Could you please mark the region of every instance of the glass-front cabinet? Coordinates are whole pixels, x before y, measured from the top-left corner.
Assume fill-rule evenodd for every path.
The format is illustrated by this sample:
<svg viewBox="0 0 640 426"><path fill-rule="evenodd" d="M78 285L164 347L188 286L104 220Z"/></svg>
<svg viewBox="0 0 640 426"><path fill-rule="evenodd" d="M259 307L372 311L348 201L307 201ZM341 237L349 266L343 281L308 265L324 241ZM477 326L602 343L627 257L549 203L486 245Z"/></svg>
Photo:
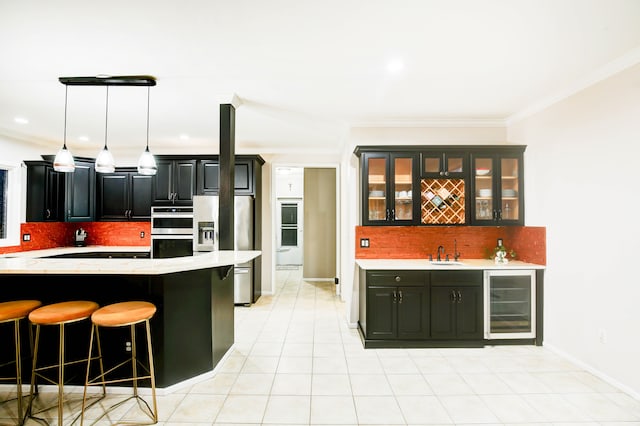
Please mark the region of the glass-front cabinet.
<svg viewBox="0 0 640 426"><path fill-rule="evenodd" d="M382 225L397 224L406 225L417 224L419 219L418 204L415 199L420 197L417 176L418 155L411 153L365 153L361 156L364 173L363 198L363 225Z"/></svg>
<svg viewBox="0 0 640 426"><path fill-rule="evenodd" d="M464 178L467 168L467 162L468 155L463 152L453 151L425 151L421 153L421 176L424 178Z"/></svg>
<svg viewBox="0 0 640 426"><path fill-rule="evenodd" d="M522 192L523 188L522 173L522 154L496 154L492 155L474 154L472 158L472 196L474 201L472 205L472 223L482 225L493 225L497 224L514 225L524 225L524 212Z"/></svg>

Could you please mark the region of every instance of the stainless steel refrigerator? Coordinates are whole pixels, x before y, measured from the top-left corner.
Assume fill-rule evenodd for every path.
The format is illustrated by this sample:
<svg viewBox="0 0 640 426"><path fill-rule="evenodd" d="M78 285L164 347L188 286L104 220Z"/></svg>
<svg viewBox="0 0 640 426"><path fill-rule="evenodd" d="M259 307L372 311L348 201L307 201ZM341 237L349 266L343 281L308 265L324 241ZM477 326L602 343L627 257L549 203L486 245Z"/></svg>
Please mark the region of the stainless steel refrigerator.
<svg viewBox="0 0 640 426"><path fill-rule="evenodd" d="M219 196L206 196L193 196L193 233L194 237L193 248L194 252L218 250L219 222ZM254 200L252 196L234 196L234 250L254 250ZM234 303L239 304L250 304L253 300L253 261L241 264L236 264L234 268Z"/></svg>

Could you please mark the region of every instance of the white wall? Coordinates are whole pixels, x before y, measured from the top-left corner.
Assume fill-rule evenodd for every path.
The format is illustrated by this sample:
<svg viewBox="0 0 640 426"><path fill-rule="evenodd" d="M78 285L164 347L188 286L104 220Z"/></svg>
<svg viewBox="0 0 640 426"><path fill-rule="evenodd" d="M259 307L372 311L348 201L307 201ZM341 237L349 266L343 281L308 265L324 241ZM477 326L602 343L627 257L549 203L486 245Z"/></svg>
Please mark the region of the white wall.
<svg viewBox="0 0 640 426"><path fill-rule="evenodd" d="M636 65L588 88L532 116L509 126L509 142L528 145L525 157L526 212L527 224L547 226L548 268L545 275L545 344L574 358L596 373L618 382L622 387L640 397L640 318L639 314L640 284L636 265L640 235L638 192L640 187L638 164L640 151L640 65Z"/></svg>

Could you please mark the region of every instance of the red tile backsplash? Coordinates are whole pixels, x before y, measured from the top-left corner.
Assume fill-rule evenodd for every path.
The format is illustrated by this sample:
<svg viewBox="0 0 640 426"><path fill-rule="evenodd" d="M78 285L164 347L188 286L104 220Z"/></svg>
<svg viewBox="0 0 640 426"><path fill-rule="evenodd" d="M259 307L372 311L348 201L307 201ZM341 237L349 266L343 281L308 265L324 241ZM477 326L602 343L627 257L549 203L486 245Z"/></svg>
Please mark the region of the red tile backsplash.
<svg viewBox="0 0 640 426"><path fill-rule="evenodd" d="M89 234L86 240L86 245L127 246L150 246L150 222L29 222L21 224L21 235L30 234L31 240L26 242L22 240L20 246L0 247L0 254L69 246L74 245L74 232L81 227ZM144 238L140 238L140 232L144 232Z"/></svg>
<svg viewBox="0 0 640 426"><path fill-rule="evenodd" d="M356 248L355 257L362 259L404 259L427 258L430 253L435 257L439 245L443 245L446 253L453 258L454 250L454 240L457 240L457 248L462 260L466 258L487 258L487 250L493 250L498 238L502 238L506 247L515 251L517 260L546 265L546 227L507 227L433 226L425 227L397 226L357 226L356 231ZM369 238L370 248L360 248L360 242L361 238Z"/></svg>

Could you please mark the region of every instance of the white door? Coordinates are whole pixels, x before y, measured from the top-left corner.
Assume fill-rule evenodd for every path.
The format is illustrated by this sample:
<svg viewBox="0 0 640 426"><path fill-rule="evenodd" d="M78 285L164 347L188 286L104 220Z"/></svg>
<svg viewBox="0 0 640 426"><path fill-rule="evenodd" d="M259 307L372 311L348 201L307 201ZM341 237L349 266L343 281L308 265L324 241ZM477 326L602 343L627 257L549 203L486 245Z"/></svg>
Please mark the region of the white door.
<svg viewBox="0 0 640 426"><path fill-rule="evenodd" d="M301 198L279 198L277 201L277 216L276 253L276 265L302 265L303 261L303 203Z"/></svg>

